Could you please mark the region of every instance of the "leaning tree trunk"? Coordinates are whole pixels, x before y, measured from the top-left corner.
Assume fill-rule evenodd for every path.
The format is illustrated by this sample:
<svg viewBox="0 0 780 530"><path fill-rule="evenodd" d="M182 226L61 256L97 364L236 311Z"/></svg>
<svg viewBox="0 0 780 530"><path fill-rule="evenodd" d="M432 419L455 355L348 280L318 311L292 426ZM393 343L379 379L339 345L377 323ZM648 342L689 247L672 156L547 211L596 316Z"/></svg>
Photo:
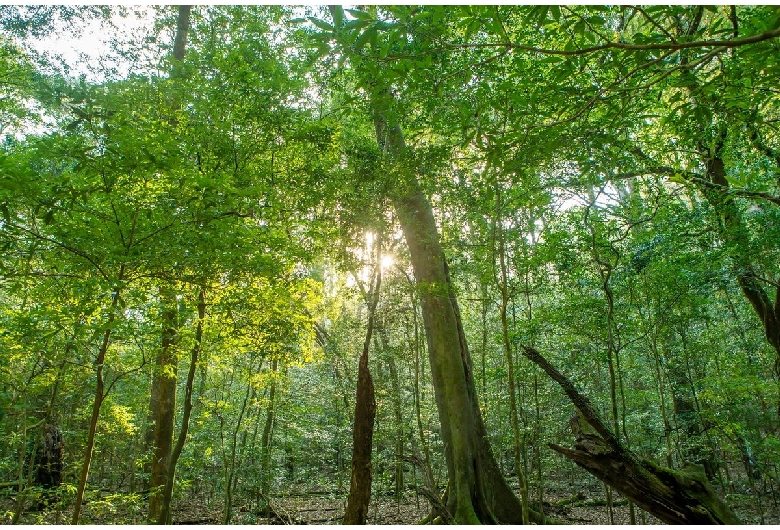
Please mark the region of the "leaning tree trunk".
<svg viewBox="0 0 780 530"><path fill-rule="evenodd" d="M81 507L83 500L94 450L96 433L102 404L105 398L103 373L106 354L110 346L114 322L116 318L120 292L119 286L124 279L125 268L122 264L117 280L117 285L112 294L112 302L110 306L106 327L101 345L99 349L94 363L96 376L96 384L87 438L87 442L81 474L78 482L73 512L70 523L75 526L79 522ZM135 226L136 214L133 221L133 229ZM131 233L131 240L134 229Z"/></svg>
<svg viewBox="0 0 780 530"><path fill-rule="evenodd" d="M448 487L444 502L456 523L522 523L522 505L501 475L489 444L477 400L471 362L458 307L431 206L420 187L412 168L406 166L404 139L399 125L388 120L386 112L393 99L386 89L373 93L372 111L378 144L393 162L394 168L390 194L409 249L415 278L419 288L433 381L448 472Z"/></svg>
<svg viewBox="0 0 780 530"><path fill-rule="evenodd" d="M729 195L729 183L726 178L726 167L722 156L723 142L719 141L716 146L714 156L705 158L707 181L698 183L700 190L720 217L719 230L722 239L742 250L731 254L735 261L736 277L744 296L749 301L762 325L767 341L776 353L776 358L780 363L780 289L776 290L774 303L762 284L761 276L756 270L746 246L750 239L747 234L747 229L732 196Z"/></svg>
<svg viewBox="0 0 780 530"><path fill-rule="evenodd" d="M749 240L747 226L741 216L728 182L724 154L727 137L726 129L722 129L711 138L703 132L716 125L709 121L696 124L702 133L697 143L696 148L705 164L707 176L703 179L696 179L693 183L705 197L720 218L717 228L722 239L735 247L737 251L730 254L733 259L736 278L745 298L749 301L762 325L767 341L776 353L775 370L780 376L780 289L776 289L774 303L770 298L769 294L765 289L766 283L756 269L755 261L748 246ZM701 85L690 70L687 86L691 103L695 106L707 106L698 90ZM780 164L780 153L763 144L756 136L754 127L746 136L756 149ZM686 36L692 35L701 24L701 7L690 25ZM687 56L683 50L681 54L681 64L688 64ZM731 21L736 25L736 17Z"/></svg>
<svg viewBox="0 0 780 530"><path fill-rule="evenodd" d="M533 348L524 347L524 355L539 366L554 380L558 383L579 411L571 420L571 428L576 438L575 447L571 449L549 444L552 449L562 454L633 501L640 507L668 524L741 524L733 511L715 493L703 472L696 467L678 471L661 467L651 461L643 459L621 445L616 435L608 428L588 399L577 391L572 383Z"/></svg>

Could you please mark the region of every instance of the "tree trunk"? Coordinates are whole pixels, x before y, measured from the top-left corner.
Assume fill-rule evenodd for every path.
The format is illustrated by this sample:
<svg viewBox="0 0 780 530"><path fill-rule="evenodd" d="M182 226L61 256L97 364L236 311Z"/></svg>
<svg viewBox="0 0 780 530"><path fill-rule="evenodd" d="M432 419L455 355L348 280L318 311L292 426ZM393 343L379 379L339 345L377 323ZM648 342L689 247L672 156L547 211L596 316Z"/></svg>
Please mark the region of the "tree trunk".
<svg viewBox="0 0 780 530"><path fill-rule="evenodd" d="M147 449L152 451L152 460L147 466L150 477L149 483L150 495L148 521L164 521L170 517L170 507L164 505L165 492L173 443L173 435L175 418L176 380L176 357L172 346L176 335L175 317L170 308L176 306L176 299L167 287L161 290L161 299L168 307L164 308L162 318L163 326L162 347L159 353L154 373L150 401L150 421L145 438ZM173 49L173 66L170 74L172 79L182 78L183 72L181 66L185 54L191 6L181 4L178 8L177 23ZM172 114L179 105L178 95L167 102ZM175 118L171 118L171 123L175 122Z"/></svg>
<svg viewBox="0 0 780 530"><path fill-rule="evenodd" d="M195 374L202 345L203 325L205 317L205 287L200 287L198 294L198 302L197 306L198 320L196 328L195 341L191 351L191 358L185 390L182 421L178 438L171 454L167 470L159 515L156 524L171 524L171 514L170 507L174 485L176 465L183 449L188 434L190 419L193 407L192 398Z"/></svg>
<svg viewBox="0 0 780 530"><path fill-rule="evenodd" d="M751 249L746 247L749 240L747 228L731 195L726 174L726 167L723 152L727 134L723 128L710 139L703 131L718 126L709 121L698 125L702 133L696 147L706 166L706 178L694 183L721 218L718 224L719 234L723 240L736 246L739 252L731 253L735 263L735 271L738 283L744 295L750 303L762 324L768 342L776 352L775 370L780 376L780 289L776 289L774 305L761 282L751 259ZM780 164L780 156L757 139L755 128L746 136L756 148ZM688 88L691 104L696 105L705 105L696 89L699 85L691 70ZM702 12L701 7L689 27L688 35L692 34L699 26ZM687 57L684 51L681 55L681 64L687 63Z"/></svg>
<svg viewBox="0 0 780 530"><path fill-rule="evenodd" d="M342 524L366 524L368 510L371 494L372 477L371 468L373 432L376 409L374 386L368 364L368 355L375 322L377 306L381 284L381 257L377 250L373 285L364 293L368 307L368 320L365 340L359 363L353 431L353 448L350 490Z"/></svg>
<svg viewBox="0 0 780 530"><path fill-rule="evenodd" d="M767 341L776 353L778 362L780 364L780 288L775 294L774 304L769 298L750 259L750 251L745 247L749 240L747 230L736 205L729 193L729 184L726 178L726 168L721 152L723 148L719 143L711 156L703 149L709 183L715 186L700 184L699 188L713 208L720 215L719 231L722 239L738 247L739 251L733 254L738 284L761 322Z"/></svg>
<svg viewBox="0 0 780 530"><path fill-rule="evenodd" d="M529 501L527 481L522 460L522 443L519 425L516 385L514 369L514 362L508 326L508 305L511 298L507 273L505 236L503 229L503 219L501 215L502 205L500 189L496 182L496 214L493 225L496 249L499 265L499 276L495 278L496 283L501 296L500 315L502 334L502 341L507 369L509 398L509 409L510 423L513 434L513 445L514 467L518 480L522 505L522 521L524 525L529 523L528 513Z"/></svg>
<svg viewBox="0 0 780 530"><path fill-rule="evenodd" d="M741 524L734 512L715 493L703 472L696 468L679 471L661 467L651 461L642 459L621 445L616 435L608 428L588 399L577 391L572 383L535 350L524 346L524 355L539 366L554 380L558 383L579 411L569 421L576 440L574 450L551 444L552 449L562 454L610 486L615 488L642 508L668 524Z"/></svg>
<svg viewBox="0 0 780 530"><path fill-rule="evenodd" d="M395 460L394 467L394 491L396 499L400 501L404 487L404 463L405 459L404 452L404 428L402 395L400 381L395 356L390 346L386 330L383 325L377 325L377 334L380 339L379 343L375 337L374 339L375 349L379 350L381 345L381 350L388 353L387 367L390 375L390 380L392 391L392 402L395 432L395 447L394 456Z"/></svg>
<svg viewBox="0 0 780 530"><path fill-rule="evenodd" d="M393 97L385 90L372 94L372 114L379 146L395 163L391 193L391 197L409 249L416 281L419 288L431 370L445 451L449 479L445 503L455 522L463 524L490 523L520 523L522 519L522 506L500 473L488 442L477 400L471 362L457 304L432 209L404 156L406 148L400 126L388 120L386 113Z"/></svg>
<svg viewBox="0 0 780 530"><path fill-rule="evenodd" d="M263 498L267 499L270 493L270 467L271 459L272 431L275 419L276 393L276 374L278 367L278 362L275 358L271 364L272 379L269 394L266 418L261 439L261 466L260 493Z"/></svg>
<svg viewBox="0 0 780 530"><path fill-rule="evenodd" d="M396 499L400 501L405 486L404 481L404 425L403 416L402 397L399 377L393 352L389 352L391 356L388 362L388 368L390 373L393 396L392 401L396 435L395 438L395 454L394 485ZM385 351L390 351L386 341L383 337L383 342Z"/></svg>
<svg viewBox="0 0 780 530"><path fill-rule="evenodd" d="M231 436L231 451L230 456L224 464L225 468L225 488L224 507L222 524L227 526L230 522L232 517L232 505L233 483L235 474L236 458L238 442L238 436L246 411L252 389L252 385L248 383L237 422ZM222 423L222 418L219 419Z"/></svg>
<svg viewBox="0 0 780 530"><path fill-rule="evenodd" d="M78 524L82 504L95 444L95 436L102 403L105 397L104 392L104 386L103 373L105 357L111 342L112 325L115 319L120 293L120 285L124 278L124 266L121 266L116 286L112 294L112 302L110 306L106 329L104 333L102 342L95 360L96 384L91 417L88 430L87 443L81 474L79 480L71 523L74 525Z"/></svg>
<svg viewBox="0 0 780 530"><path fill-rule="evenodd" d="M61 485L64 466L64 446L62 436L58 425L54 423L46 423L44 429L42 449L38 464L35 483L46 489L54 489Z"/></svg>
<svg viewBox="0 0 780 530"><path fill-rule="evenodd" d="M421 373L420 350L421 343L419 333L419 328L416 305L416 300L412 292L410 298L411 307L413 314L414 342L413 343L414 365L414 401L416 421L418 433L423 450L422 470L424 477L430 478L431 485L433 485L433 473L431 464L429 444L423 426L421 414L421 396L420 385Z"/></svg>
<svg viewBox="0 0 780 530"><path fill-rule="evenodd" d="M149 508L148 520L153 522L161 520L165 485L172 451L174 427L177 378L177 361L175 349L177 315L175 294L168 288L163 288L160 293L161 301L164 305L162 313L162 343L158 355L155 369L153 386L157 386L157 401L154 405L155 424L151 470Z"/></svg>

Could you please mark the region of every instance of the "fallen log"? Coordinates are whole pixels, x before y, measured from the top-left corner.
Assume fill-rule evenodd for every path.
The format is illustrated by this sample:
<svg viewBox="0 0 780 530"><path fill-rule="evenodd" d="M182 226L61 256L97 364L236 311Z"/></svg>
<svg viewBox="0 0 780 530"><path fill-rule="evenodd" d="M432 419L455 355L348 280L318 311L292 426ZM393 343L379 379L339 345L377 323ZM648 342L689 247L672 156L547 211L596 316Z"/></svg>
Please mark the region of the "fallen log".
<svg viewBox="0 0 780 530"><path fill-rule="evenodd" d="M740 524L741 522L731 509L714 491L702 470L691 466L681 470L663 468L650 460L644 459L624 447L600 417L588 398L579 392L570 381L533 348L523 347L524 356L539 366L563 389L578 411L569 422L576 441L572 449L550 443L550 448L565 456L584 469L632 500L638 506L669 524Z"/></svg>

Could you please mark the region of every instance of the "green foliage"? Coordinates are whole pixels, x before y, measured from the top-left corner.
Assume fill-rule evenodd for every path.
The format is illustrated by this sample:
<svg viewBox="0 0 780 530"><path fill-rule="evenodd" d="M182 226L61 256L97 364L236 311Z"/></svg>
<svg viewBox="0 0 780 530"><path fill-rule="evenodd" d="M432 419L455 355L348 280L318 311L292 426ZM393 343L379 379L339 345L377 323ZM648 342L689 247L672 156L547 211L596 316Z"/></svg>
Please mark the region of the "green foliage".
<svg viewBox="0 0 780 530"><path fill-rule="evenodd" d="M749 271L772 303L777 296L780 249L777 37L731 47L725 43L777 29L778 10L767 6L553 6L372 6L350 9L215 6L194 8L186 57L173 76L166 53L173 11L160 9L143 42L156 71L138 58L127 75L95 81L51 74L52 66L28 51L30 39L63 21L99 19L110 11L96 8L1 8L0 21L17 40L0 39L0 134L0 431L8 442L0 451L0 482L33 481L20 462L39 446L45 422L57 422L69 447L63 492L76 482L95 382L95 354L110 329L112 342L104 363L106 390L90 487L118 493L93 499L95 520L143 511L143 490L151 366L162 341L161 288L177 293L175 346L180 397L189 356L196 343L198 291L205 287L207 306L196 376L192 428L177 470L177 493L213 499L224 491L231 469L240 499L254 503L265 472L275 493L320 488L343 493L348 482L355 376L365 325L365 307L354 279L369 261L363 252L367 233L379 234L394 264L386 270L377 316L382 328L371 355L378 399L375 486L381 492L395 488L399 445L406 456L430 448L436 477L444 467L422 328L408 256L388 196L400 168L415 173L435 212L462 314L478 397L500 466L513 468L499 300L506 293L525 462L532 489L561 478L561 464L545 444L570 442L565 427L572 411L561 392L513 349L533 343L610 417L616 409L620 435L632 449L673 468L710 454L739 462L748 449L762 471L778 465L776 355L738 280ZM401 165L391 165L377 147L367 102L387 94L385 112L402 124L408 148ZM750 474L730 467L733 485L717 474L712 478L733 489L750 487ZM270 469L260 455L264 430L270 417ZM723 183L707 171L716 159L724 166ZM401 468L407 482L420 474L407 461Z"/></svg>

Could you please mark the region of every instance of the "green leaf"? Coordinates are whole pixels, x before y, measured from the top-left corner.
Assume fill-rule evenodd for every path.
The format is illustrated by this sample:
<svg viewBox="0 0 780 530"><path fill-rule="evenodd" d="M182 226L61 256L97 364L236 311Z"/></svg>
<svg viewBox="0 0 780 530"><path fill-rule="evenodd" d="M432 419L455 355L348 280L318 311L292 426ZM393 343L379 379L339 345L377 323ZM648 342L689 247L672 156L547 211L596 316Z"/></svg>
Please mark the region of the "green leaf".
<svg viewBox="0 0 780 530"><path fill-rule="evenodd" d="M344 16L344 11L343 7L339 5L334 5L332 11L334 22L334 26L337 28L341 28L343 24Z"/></svg>
<svg viewBox="0 0 780 530"><path fill-rule="evenodd" d="M334 27L326 22L322 20L318 19L314 17L308 17L308 20L317 27L323 30L332 32L334 31Z"/></svg>
<svg viewBox="0 0 780 530"><path fill-rule="evenodd" d="M368 26L371 22L370 20L355 19L347 21L344 27L347 30L360 29Z"/></svg>
<svg viewBox="0 0 780 530"><path fill-rule="evenodd" d="M385 59L387 56L389 52L390 45L390 41L388 40L382 42L379 48L379 55L381 59Z"/></svg>
<svg viewBox="0 0 780 530"><path fill-rule="evenodd" d="M346 11L352 16L356 18L362 20L367 20L369 21L374 20L374 17L370 14L364 11L353 9L347 9Z"/></svg>
<svg viewBox="0 0 780 530"><path fill-rule="evenodd" d="M354 46L357 51L360 51L372 37L375 38L377 31L376 27L372 25L363 32L355 41Z"/></svg>

